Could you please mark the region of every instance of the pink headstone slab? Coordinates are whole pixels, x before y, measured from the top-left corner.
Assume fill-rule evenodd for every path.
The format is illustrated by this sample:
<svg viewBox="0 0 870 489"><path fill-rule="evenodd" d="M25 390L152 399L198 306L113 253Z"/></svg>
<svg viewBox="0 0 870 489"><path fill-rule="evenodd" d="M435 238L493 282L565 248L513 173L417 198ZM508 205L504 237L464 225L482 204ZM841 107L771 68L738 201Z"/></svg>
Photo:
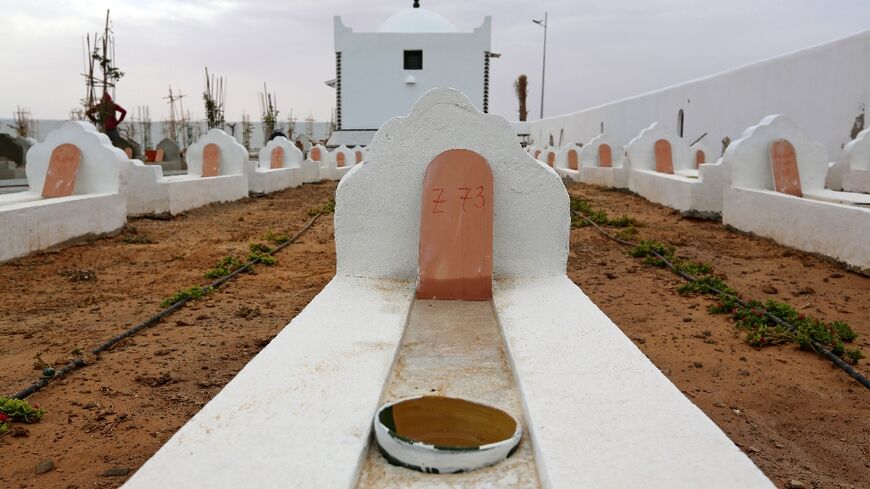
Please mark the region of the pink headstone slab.
<svg viewBox="0 0 870 489"><path fill-rule="evenodd" d="M357 150L355 153L355 161L357 164L362 162L363 160L363 155L361 151Z"/></svg>
<svg viewBox="0 0 870 489"><path fill-rule="evenodd" d="M489 300L492 296L493 184L492 173L486 160L480 154L462 148L442 152L428 165L423 184L419 254L419 281L416 296L422 299L467 300Z"/></svg>
<svg viewBox="0 0 870 489"><path fill-rule="evenodd" d="M220 148L214 143L207 144L203 150L202 177L213 177L219 175L220 153Z"/></svg>
<svg viewBox="0 0 870 489"><path fill-rule="evenodd" d="M598 146L599 160L599 167L612 167L612 152L611 147L607 144L602 144Z"/></svg>
<svg viewBox="0 0 870 489"><path fill-rule="evenodd" d="M74 144L66 143L56 147L52 152L42 191L42 197L47 198L64 197L72 195L74 190L77 174L81 160L81 152Z"/></svg>
<svg viewBox="0 0 870 489"><path fill-rule="evenodd" d="M163 149L162 148L158 148L155 155L154 162L158 163L163 161L164 155L165 154Z"/></svg>
<svg viewBox="0 0 870 489"><path fill-rule="evenodd" d="M318 163L321 159L321 152L319 148L315 147L310 150L310 159L313 161L318 161Z"/></svg>
<svg viewBox="0 0 870 489"><path fill-rule="evenodd" d="M578 170L579 166L579 163L577 150L571 149L568 153L568 165L569 169L574 170Z"/></svg>
<svg viewBox="0 0 870 489"><path fill-rule="evenodd" d="M660 139L655 142L654 148L655 156L656 171L662 173L673 174L673 165L671 145L666 139Z"/></svg>
<svg viewBox="0 0 870 489"><path fill-rule="evenodd" d="M784 139L779 139L772 142L770 146L770 158L775 190L778 192L784 193L798 197L802 197L802 191L795 149L793 145L788 141Z"/></svg>
<svg viewBox="0 0 870 489"><path fill-rule="evenodd" d="M540 150L536 150L534 154L534 158L538 160L542 151Z"/></svg>
<svg viewBox="0 0 870 489"><path fill-rule="evenodd" d="M705 155L704 151L699 149L700 150L697 150L695 154L695 158L696 168L699 168L701 164L702 164L706 163L705 159Z"/></svg>
<svg viewBox="0 0 870 489"><path fill-rule="evenodd" d="M132 159L133 155L133 150L131 147L127 147L123 149L128 159Z"/></svg>
<svg viewBox="0 0 870 489"><path fill-rule="evenodd" d="M336 153L336 166L339 167L344 167L345 165L345 156L343 152L340 151Z"/></svg>
<svg viewBox="0 0 870 489"><path fill-rule="evenodd" d="M283 147L278 146L272 149L270 157L270 169L278 169L283 168L284 160L284 151Z"/></svg>
<svg viewBox="0 0 870 489"><path fill-rule="evenodd" d="M556 158L555 152L551 151L550 150L547 154L547 164L551 167L553 167L555 162L555 156Z"/></svg>

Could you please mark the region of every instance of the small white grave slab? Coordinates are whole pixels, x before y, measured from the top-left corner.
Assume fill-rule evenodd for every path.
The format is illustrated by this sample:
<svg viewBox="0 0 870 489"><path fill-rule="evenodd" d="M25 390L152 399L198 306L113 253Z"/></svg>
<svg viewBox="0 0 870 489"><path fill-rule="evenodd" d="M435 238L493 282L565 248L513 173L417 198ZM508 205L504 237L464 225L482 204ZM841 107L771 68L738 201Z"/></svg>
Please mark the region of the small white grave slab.
<svg viewBox="0 0 870 489"><path fill-rule="evenodd" d="M321 162L320 171L320 178L326 180L331 180L335 181L340 180L347 174L354 165L354 153L342 144L332 152L328 153L324 151L325 156Z"/></svg>
<svg viewBox="0 0 870 489"><path fill-rule="evenodd" d="M264 194L302 185L302 173L301 166L303 158L302 153L293 143L283 136L278 136L270 141L259 151L257 163L248 162L247 173L250 192Z"/></svg>
<svg viewBox="0 0 870 489"><path fill-rule="evenodd" d="M616 144L608 134L602 133L595 137L581 148L581 167L579 180L584 183L610 188L628 188L629 182L630 167L624 155L624 148L620 145Z"/></svg>

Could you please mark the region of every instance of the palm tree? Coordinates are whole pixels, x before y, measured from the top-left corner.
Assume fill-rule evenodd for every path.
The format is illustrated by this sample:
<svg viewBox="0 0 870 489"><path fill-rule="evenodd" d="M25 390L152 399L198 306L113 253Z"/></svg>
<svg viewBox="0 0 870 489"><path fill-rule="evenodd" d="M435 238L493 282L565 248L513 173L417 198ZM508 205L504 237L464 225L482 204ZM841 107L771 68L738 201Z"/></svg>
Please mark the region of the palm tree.
<svg viewBox="0 0 870 489"><path fill-rule="evenodd" d="M526 121L528 113L526 101L528 93L528 82L526 74L521 74L514 83L515 90L519 103L519 121Z"/></svg>

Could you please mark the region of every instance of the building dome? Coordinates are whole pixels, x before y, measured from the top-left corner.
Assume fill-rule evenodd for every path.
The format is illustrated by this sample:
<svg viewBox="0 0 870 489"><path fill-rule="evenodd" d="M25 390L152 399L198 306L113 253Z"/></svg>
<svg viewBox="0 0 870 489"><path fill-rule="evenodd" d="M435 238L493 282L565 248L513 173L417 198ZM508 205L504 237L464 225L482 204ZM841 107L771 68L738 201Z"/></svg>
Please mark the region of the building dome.
<svg viewBox="0 0 870 489"><path fill-rule="evenodd" d="M379 27L378 32L385 33L452 33L457 31L456 26L444 17L432 11L421 8L408 8L400 11L390 17Z"/></svg>

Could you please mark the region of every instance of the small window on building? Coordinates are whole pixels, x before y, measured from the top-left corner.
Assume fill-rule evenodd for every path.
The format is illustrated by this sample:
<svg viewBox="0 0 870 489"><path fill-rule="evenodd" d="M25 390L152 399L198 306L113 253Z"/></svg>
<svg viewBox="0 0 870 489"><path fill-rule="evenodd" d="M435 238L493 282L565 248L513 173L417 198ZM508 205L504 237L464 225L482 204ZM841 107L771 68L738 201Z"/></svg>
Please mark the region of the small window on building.
<svg viewBox="0 0 870 489"><path fill-rule="evenodd" d="M404 70L423 70L423 57L422 50L404 50Z"/></svg>

